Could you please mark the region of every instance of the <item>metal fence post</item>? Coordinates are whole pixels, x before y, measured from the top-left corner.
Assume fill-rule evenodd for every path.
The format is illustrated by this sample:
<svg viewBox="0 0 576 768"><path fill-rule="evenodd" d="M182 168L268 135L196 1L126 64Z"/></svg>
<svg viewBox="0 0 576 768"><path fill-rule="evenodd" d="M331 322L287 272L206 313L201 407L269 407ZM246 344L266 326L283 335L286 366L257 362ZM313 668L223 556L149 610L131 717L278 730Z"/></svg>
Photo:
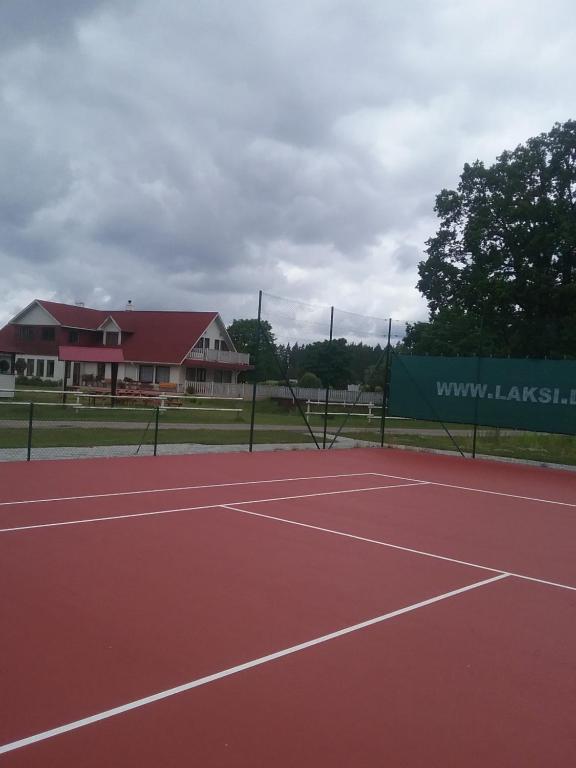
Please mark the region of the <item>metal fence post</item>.
<svg viewBox="0 0 576 768"><path fill-rule="evenodd" d="M330 385L328 378L325 383L325 400L324 417L323 440L323 449L326 449L327 428ZM332 305L330 316L330 326L329 335L330 353L332 350L333 331L334 309ZM328 360L330 364L330 356Z"/></svg>
<svg viewBox="0 0 576 768"><path fill-rule="evenodd" d="M388 390L390 386L390 368L391 346L391 333L392 319L389 317L386 353L386 358L382 391L381 421L380 430L380 446L384 447L388 397Z"/></svg>
<svg viewBox="0 0 576 768"><path fill-rule="evenodd" d="M154 443L153 456L157 456L158 435L159 427L159 418L160 410L159 406L156 407L155 420Z"/></svg>
<svg viewBox="0 0 576 768"><path fill-rule="evenodd" d="M252 402L250 428L249 443L249 452L253 451L255 417L256 399L258 374L260 351L261 325L262 295L262 289L259 292L258 310L255 354L254 373L254 378L252 394Z"/></svg>
<svg viewBox="0 0 576 768"><path fill-rule="evenodd" d="M32 437L33 427L33 423L34 403L30 401L29 406L29 420L28 429L27 452L27 461L31 460Z"/></svg>

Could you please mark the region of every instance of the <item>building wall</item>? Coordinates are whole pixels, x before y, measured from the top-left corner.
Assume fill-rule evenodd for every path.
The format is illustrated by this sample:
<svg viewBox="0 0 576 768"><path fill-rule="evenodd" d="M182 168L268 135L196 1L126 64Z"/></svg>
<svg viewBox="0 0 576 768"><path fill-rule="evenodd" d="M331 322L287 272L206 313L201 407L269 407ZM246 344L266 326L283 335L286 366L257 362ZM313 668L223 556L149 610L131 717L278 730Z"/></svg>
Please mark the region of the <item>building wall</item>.
<svg viewBox="0 0 576 768"><path fill-rule="evenodd" d="M14 398L15 380L15 375L9 374L0 374L0 398Z"/></svg>
<svg viewBox="0 0 576 768"><path fill-rule="evenodd" d="M38 361L44 361L44 371L41 378L51 381L63 380L65 366L64 362L59 361L56 355L47 355L22 353L16 355L16 360L23 359L29 364L29 361L32 361L32 372L29 372L29 367L23 375L30 376L38 376ZM53 375L48 375L48 361L54 362L54 371Z"/></svg>
<svg viewBox="0 0 576 768"><path fill-rule="evenodd" d="M49 326L58 326L59 324L50 314L39 305L35 304L22 317L18 319L17 324Z"/></svg>

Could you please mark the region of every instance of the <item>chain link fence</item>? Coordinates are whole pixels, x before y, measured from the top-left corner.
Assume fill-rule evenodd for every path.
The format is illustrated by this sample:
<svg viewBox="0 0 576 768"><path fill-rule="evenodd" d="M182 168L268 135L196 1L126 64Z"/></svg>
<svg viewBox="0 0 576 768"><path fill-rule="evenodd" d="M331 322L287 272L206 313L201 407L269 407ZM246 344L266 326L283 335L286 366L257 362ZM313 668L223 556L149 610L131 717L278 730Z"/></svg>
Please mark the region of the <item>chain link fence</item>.
<svg viewBox="0 0 576 768"><path fill-rule="evenodd" d="M486 344L479 327L468 354L411 354L426 335L420 324L370 316L260 293L254 343L250 350L253 369L238 385L210 382L193 394L157 392L112 396L81 389L66 392L18 387L13 397L0 398L0 460L25 460L103 456L163 455L215 451L243 451L392 445L409 448L454 452L463 456L496 456L576 466L576 361L517 360L485 356ZM454 349L447 339L445 350Z"/></svg>

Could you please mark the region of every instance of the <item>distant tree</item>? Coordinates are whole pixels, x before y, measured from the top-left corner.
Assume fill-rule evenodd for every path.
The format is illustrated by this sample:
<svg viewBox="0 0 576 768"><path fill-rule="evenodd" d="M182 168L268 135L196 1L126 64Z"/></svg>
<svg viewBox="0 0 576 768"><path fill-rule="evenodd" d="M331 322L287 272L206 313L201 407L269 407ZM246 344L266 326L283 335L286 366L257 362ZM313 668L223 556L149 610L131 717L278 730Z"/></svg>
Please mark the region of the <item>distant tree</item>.
<svg viewBox="0 0 576 768"><path fill-rule="evenodd" d="M316 342L305 347L302 362L303 368L316 374L320 379L323 385L336 389L345 388L351 381L350 363L346 339L342 338L331 341Z"/></svg>
<svg viewBox="0 0 576 768"><path fill-rule="evenodd" d="M427 243L427 259L420 263L418 288L428 300L431 321L410 326L406 344L411 351L451 354L509 354L515 356L576 355L576 121L571 120L563 124L555 124L550 132L530 139L512 151L504 151L493 166L487 167L480 161L465 165L457 190L444 190L437 196L435 210L440 219L440 229Z"/></svg>
<svg viewBox="0 0 576 768"><path fill-rule="evenodd" d="M322 384L321 380L314 373L310 372L306 372L298 379L298 386L305 388L321 388Z"/></svg>
<svg viewBox="0 0 576 768"><path fill-rule="evenodd" d="M277 347L271 324L267 321L261 321L260 340L260 354L256 356L258 319L237 319L227 329L229 335L238 351L250 354L251 363L255 365L258 361L258 370L250 372L247 376L247 380L253 380L256 375L258 382L270 379L278 379L282 376L275 356Z"/></svg>

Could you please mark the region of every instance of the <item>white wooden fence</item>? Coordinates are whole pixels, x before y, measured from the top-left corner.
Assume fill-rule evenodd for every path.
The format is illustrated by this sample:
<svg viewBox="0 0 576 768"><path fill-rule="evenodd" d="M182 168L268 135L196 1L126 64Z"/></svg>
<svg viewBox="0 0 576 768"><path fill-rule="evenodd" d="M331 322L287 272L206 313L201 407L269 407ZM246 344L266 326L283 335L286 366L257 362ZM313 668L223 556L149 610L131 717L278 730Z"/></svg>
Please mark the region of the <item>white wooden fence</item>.
<svg viewBox="0 0 576 768"><path fill-rule="evenodd" d="M241 384L229 384L210 382L190 382L188 386L193 389L194 394L201 396L240 398L247 400L252 398L252 384L247 383ZM382 405L382 393L374 392L363 392L343 390L329 390L329 403L368 404ZM260 384L257 387L257 399L279 398L292 399L292 393L289 387ZM307 400L324 402L326 397L326 390L322 388L304 388L295 386L291 389L298 400Z"/></svg>

